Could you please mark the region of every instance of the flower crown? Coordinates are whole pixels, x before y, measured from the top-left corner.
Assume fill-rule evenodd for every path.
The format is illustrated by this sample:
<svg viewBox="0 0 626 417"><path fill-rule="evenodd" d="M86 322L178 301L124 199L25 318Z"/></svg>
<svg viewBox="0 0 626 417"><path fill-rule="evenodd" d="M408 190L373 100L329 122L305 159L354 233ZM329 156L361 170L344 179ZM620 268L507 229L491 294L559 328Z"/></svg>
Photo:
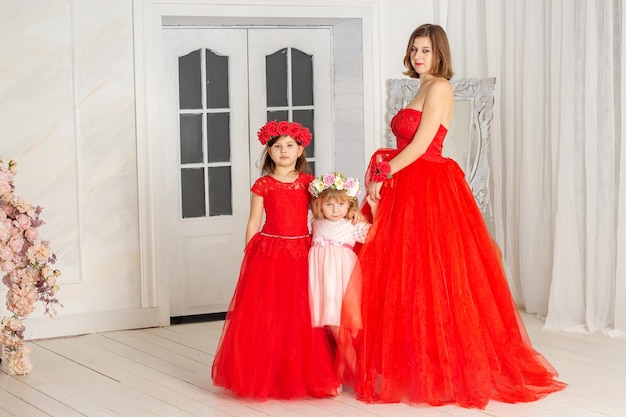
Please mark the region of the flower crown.
<svg viewBox="0 0 626 417"><path fill-rule="evenodd" d="M312 135L308 128L304 127L299 123L295 122L281 121L273 120L266 123L257 133L259 141L262 145L266 145L269 141L275 137L284 136L289 136L298 142L301 146L306 147L310 142L312 138Z"/></svg>
<svg viewBox="0 0 626 417"><path fill-rule="evenodd" d="M309 192L313 197L318 198L322 192L328 189L345 190L347 195L352 198L357 198L360 193L360 189L359 180L352 177L347 177L343 174L336 172L331 172L315 178L309 185Z"/></svg>

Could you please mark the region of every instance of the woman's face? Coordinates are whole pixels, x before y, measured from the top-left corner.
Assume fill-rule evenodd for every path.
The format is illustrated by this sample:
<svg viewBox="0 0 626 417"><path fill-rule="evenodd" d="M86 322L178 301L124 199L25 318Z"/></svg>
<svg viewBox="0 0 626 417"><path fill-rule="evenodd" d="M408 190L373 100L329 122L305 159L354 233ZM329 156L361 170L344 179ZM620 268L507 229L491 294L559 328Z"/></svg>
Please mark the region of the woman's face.
<svg viewBox="0 0 626 417"><path fill-rule="evenodd" d="M431 72L433 62L432 43L429 37L416 37L413 43L410 53L410 57L411 63L415 71L420 75L427 74Z"/></svg>

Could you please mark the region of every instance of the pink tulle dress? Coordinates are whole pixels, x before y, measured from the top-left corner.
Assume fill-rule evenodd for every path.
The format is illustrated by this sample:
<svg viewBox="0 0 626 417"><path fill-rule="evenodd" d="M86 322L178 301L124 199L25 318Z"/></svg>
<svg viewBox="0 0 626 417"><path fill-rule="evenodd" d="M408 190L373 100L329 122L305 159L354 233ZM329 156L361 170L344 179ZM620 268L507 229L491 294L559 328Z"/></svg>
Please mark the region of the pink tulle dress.
<svg viewBox="0 0 626 417"><path fill-rule="evenodd" d="M358 261L354 249L355 242L363 243L370 227L369 223L363 221L353 225L351 220L343 219L332 221L324 219L315 219L312 223L312 244L309 254L309 283L311 299L311 309L313 325L317 327L328 326L339 326L340 322L342 299L355 265Z"/></svg>

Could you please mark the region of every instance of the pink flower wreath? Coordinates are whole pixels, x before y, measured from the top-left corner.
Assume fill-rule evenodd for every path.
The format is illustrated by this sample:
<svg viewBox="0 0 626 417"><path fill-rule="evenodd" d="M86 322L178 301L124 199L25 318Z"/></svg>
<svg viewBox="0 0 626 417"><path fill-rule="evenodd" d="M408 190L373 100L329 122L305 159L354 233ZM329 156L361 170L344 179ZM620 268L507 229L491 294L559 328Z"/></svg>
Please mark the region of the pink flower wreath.
<svg viewBox="0 0 626 417"><path fill-rule="evenodd" d="M298 142L301 146L306 147L310 142L312 138L312 135L308 128L304 127L299 123L295 122L281 121L273 120L266 123L257 133L259 141L262 145L266 145L269 141L275 137L285 136L289 136Z"/></svg>

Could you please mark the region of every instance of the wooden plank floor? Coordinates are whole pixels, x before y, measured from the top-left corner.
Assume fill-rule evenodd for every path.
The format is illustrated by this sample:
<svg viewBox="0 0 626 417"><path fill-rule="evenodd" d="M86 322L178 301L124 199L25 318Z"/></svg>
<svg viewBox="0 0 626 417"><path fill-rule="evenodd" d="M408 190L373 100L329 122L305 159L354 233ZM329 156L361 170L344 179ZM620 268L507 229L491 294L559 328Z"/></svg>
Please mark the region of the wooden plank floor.
<svg viewBox="0 0 626 417"><path fill-rule="evenodd" d="M561 373L561 379L570 385L565 391L553 394L537 402L525 404L490 403L485 410L466 409L453 405L438 407L400 404L370 405L357 401L348 389L335 398L286 401L273 400L258 402L240 398L212 385L210 369L223 322L211 322L176 325L172 327L112 332L29 342L34 369L29 376L9 376L4 362L0 367L0 416L34 417L117 416L140 417L144 416L185 417L197 416L286 417L365 417L388 416L437 417L448 416L471 417L626 417L626 340L610 338L600 334L591 335L541 331L542 322L534 317L523 314L533 345L548 358Z"/></svg>

